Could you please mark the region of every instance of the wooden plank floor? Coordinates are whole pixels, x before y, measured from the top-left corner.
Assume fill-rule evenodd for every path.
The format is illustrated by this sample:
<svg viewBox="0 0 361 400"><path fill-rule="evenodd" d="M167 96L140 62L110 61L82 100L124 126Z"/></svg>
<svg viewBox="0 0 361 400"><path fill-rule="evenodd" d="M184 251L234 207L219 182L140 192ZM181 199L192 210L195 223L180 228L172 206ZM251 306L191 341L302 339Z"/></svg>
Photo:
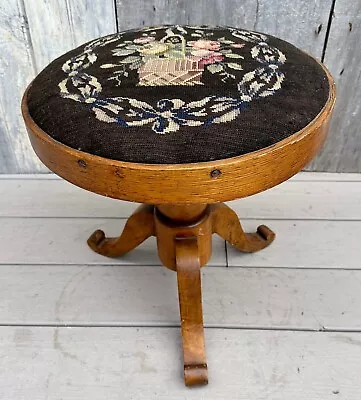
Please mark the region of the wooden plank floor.
<svg viewBox="0 0 361 400"><path fill-rule="evenodd" d="M105 198L82 190L52 175L34 176L0 176L0 400L93 399L242 399L303 400L334 399L361 400L361 259L359 250L361 233L361 175L302 173L281 185L256 196L229 203L237 211L248 231L265 222L277 232L277 238L271 247L252 255L239 253L214 236L214 253L209 267L203 269L204 314L210 382L206 388L188 389L183 386L176 275L160 265L156 255L155 241L150 239L132 253L118 260L104 258L90 251L84 242L94 229L101 228L111 234L119 234L127 218L137 205Z"/></svg>

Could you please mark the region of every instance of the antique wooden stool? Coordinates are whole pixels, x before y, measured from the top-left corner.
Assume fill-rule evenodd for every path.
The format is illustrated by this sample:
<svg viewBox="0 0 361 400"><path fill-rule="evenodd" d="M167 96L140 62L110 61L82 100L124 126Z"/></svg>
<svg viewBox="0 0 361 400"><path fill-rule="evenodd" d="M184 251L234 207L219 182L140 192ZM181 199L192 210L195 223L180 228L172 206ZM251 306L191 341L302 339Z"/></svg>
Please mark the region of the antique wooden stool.
<svg viewBox="0 0 361 400"><path fill-rule="evenodd" d="M216 233L243 253L262 250L274 240L275 234L266 226L259 226L256 233L244 233L236 214L222 202L255 194L281 183L302 169L317 153L325 139L335 99L335 88L331 76L322 64L285 41L264 34L228 27L192 26L158 26L123 32L94 40L71 51L55 60L38 75L23 96L22 111L33 147L43 163L60 176L78 186L105 196L143 203L128 220L120 238L107 238L101 229L94 232L87 241L91 249L105 256L118 257L132 250L149 237L156 236L160 260L167 267L177 272L184 359L185 385L204 384L208 381L203 329L200 270L211 257L212 234Z"/></svg>

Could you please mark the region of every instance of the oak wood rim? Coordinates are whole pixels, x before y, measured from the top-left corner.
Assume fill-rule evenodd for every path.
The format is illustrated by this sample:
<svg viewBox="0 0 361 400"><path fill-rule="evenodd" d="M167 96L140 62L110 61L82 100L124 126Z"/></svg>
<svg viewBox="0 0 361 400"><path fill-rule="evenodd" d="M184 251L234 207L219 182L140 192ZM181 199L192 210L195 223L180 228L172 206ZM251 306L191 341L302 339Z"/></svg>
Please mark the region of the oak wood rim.
<svg viewBox="0 0 361 400"><path fill-rule="evenodd" d="M145 164L113 160L74 149L52 138L35 123L28 110L27 97L30 84L23 95L21 109L33 148L43 163L58 175L80 187L107 196L125 200L155 204L176 203L201 203L206 204L230 200L251 195L281 183L301 170L316 154L326 138L329 122L336 98L334 80L325 66L316 60L325 72L329 83L329 97L319 114L303 129L272 145L243 155L220 160L182 164Z"/></svg>

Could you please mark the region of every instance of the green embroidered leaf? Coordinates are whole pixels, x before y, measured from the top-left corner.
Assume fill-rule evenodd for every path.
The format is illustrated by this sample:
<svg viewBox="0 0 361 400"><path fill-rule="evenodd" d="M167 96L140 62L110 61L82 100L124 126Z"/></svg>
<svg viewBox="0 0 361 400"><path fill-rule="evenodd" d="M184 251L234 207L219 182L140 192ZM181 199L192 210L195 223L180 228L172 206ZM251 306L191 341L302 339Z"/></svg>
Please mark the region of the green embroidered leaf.
<svg viewBox="0 0 361 400"><path fill-rule="evenodd" d="M230 68L237 70L243 70L242 66L240 65L242 64L234 63L227 63L227 66Z"/></svg>
<svg viewBox="0 0 361 400"><path fill-rule="evenodd" d="M219 51L222 52L220 53L227 55L227 54L231 54L232 52L232 50L228 49L224 49Z"/></svg>
<svg viewBox="0 0 361 400"><path fill-rule="evenodd" d="M212 74L217 73L223 71L223 66L219 64L211 64L207 66L208 71L212 73Z"/></svg>
<svg viewBox="0 0 361 400"><path fill-rule="evenodd" d="M234 53L230 53L225 55L227 56L225 57L234 58L241 58L243 59L244 57L238 54Z"/></svg>
<svg viewBox="0 0 361 400"><path fill-rule="evenodd" d="M139 60L141 58L138 56L129 56L119 62L123 63L127 63L125 64L132 63L133 63Z"/></svg>

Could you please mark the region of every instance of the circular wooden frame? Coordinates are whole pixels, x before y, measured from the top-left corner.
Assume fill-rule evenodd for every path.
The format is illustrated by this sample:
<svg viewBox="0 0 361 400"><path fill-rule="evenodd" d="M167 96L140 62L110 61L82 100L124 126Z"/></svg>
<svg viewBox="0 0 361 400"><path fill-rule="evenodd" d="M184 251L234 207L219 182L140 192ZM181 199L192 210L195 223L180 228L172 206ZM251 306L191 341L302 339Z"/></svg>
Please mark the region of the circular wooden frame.
<svg viewBox="0 0 361 400"><path fill-rule="evenodd" d="M85 189L108 197L137 202L155 204L175 203L180 204L198 203L207 204L227 201L252 195L272 187L286 180L298 172L317 154L327 135L331 116L335 101L335 85L332 77L323 64L319 63L326 73L329 83L329 97L323 109L306 127L285 139L265 148L244 155L216 161L182 164L144 164L118 161L97 156L71 148L53 139L36 124L29 113L27 102L28 87L22 99L22 112L32 145L36 153L43 163L58 175L70 182Z"/></svg>

